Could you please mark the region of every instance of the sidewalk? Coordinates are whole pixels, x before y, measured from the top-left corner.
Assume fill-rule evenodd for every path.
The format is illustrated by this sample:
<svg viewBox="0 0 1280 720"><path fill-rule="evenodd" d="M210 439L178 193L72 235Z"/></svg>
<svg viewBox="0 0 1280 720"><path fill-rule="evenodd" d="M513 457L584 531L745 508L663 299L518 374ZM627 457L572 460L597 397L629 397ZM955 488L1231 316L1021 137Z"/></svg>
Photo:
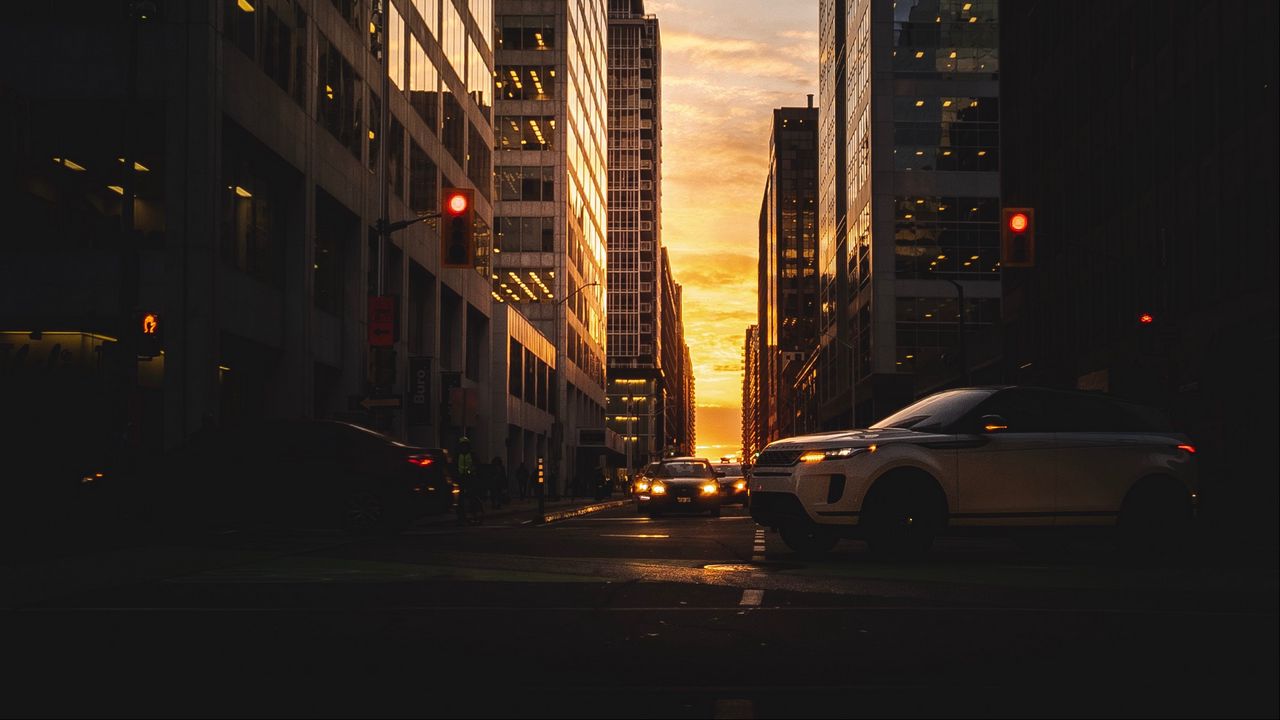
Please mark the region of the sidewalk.
<svg viewBox="0 0 1280 720"><path fill-rule="evenodd" d="M535 522L553 522L604 510L627 506L634 502L631 498L616 493L598 502L591 497L571 499L562 497L556 500L546 499L544 503L544 515L539 519L537 499L531 497L524 499L514 498L498 509L494 510L486 499L484 519L488 520L500 518L519 518ZM457 516L453 512L426 516L413 524L419 527L457 523Z"/></svg>

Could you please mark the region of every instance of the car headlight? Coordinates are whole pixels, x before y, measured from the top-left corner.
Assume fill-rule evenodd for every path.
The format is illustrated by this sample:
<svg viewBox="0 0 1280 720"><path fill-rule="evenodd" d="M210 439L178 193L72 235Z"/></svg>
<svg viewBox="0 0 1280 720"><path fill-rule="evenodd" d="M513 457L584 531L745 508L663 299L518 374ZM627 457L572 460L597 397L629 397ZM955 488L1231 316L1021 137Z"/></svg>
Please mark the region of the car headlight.
<svg viewBox="0 0 1280 720"><path fill-rule="evenodd" d="M746 480L739 480L734 483L734 490L741 491L746 489L747 485Z"/></svg>
<svg viewBox="0 0 1280 720"><path fill-rule="evenodd" d="M639 493L647 492L650 488L650 484L646 481L639 481L635 483L635 492L641 492Z"/></svg>
<svg viewBox="0 0 1280 720"><path fill-rule="evenodd" d="M710 495L715 494L719 492L719 485L713 482L711 483L707 483L701 486L701 490L702 494L706 495Z"/></svg>
<svg viewBox="0 0 1280 720"><path fill-rule="evenodd" d="M799 457L800 461L807 463L819 462L827 460L844 459L865 451L867 448L832 448L834 449L816 450L807 451Z"/></svg>
<svg viewBox="0 0 1280 720"><path fill-rule="evenodd" d="M650 488L650 492L655 495L661 495L666 493L666 487L664 483L660 482L654 482Z"/></svg>

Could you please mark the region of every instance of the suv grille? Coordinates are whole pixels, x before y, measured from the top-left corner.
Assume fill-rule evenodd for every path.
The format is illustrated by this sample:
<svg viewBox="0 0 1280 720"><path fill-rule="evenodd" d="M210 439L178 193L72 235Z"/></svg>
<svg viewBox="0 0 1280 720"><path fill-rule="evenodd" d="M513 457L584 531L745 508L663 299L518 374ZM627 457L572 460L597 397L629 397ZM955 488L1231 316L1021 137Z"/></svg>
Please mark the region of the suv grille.
<svg viewBox="0 0 1280 720"><path fill-rule="evenodd" d="M800 450L768 450L761 453L756 462L756 466L790 466L795 464L798 460L803 451Z"/></svg>
<svg viewBox="0 0 1280 720"><path fill-rule="evenodd" d="M752 492L750 510L752 518L761 524L775 526L785 524L789 522L810 522L809 518L799 500L796 496L789 493L765 492Z"/></svg>

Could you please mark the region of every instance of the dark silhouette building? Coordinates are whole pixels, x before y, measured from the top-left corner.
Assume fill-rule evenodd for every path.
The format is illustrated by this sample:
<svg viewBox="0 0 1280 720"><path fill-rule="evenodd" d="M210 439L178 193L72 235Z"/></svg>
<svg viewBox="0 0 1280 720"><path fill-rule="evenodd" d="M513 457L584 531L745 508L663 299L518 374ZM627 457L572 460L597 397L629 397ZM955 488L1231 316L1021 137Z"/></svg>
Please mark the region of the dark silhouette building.
<svg viewBox="0 0 1280 720"><path fill-rule="evenodd" d="M1181 4L1126 1L1085 5L1050 2L1002 3L1003 193L1005 205L1034 207L1037 239L1035 267L1004 271L1005 366L1008 380L1108 392L1164 408L1195 441L1202 472L1204 520L1211 525L1254 530L1274 547L1276 539L1277 405L1277 6L1273 3L1208 2Z"/></svg>
<svg viewBox="0 0 1280 720"><path fill-rule="evenodd" d="M815 349L819 316L818 305L817 248L818 112L809 96L809 107L785 107L774 110L770 139L769 170L759 219L758 314L760 333L759 353L759 420L765 442L793 434L792 382L798 369Z"/></svg>

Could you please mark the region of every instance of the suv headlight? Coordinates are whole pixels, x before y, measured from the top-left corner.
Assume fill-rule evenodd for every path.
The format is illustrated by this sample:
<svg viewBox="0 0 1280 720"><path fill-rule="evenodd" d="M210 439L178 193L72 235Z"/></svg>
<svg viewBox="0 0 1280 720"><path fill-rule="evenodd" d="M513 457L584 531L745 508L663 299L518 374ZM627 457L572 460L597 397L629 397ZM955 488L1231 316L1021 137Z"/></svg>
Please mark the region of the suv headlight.
<svg viewBox="0 0 1280 720"><path fill-rule="evenodd" d="M666 488L665 484L660 481L653 483L650 488L651 494L658 495L666 494Z"/></svg>
<svg viewBox="0 0 1280 720"><path fill-rule="evenodd" d="M821 450L815 450L807 451L799 457L800 462L809 463L848 458L862 452L866 451L866 448L837 448Z"/></svg>

